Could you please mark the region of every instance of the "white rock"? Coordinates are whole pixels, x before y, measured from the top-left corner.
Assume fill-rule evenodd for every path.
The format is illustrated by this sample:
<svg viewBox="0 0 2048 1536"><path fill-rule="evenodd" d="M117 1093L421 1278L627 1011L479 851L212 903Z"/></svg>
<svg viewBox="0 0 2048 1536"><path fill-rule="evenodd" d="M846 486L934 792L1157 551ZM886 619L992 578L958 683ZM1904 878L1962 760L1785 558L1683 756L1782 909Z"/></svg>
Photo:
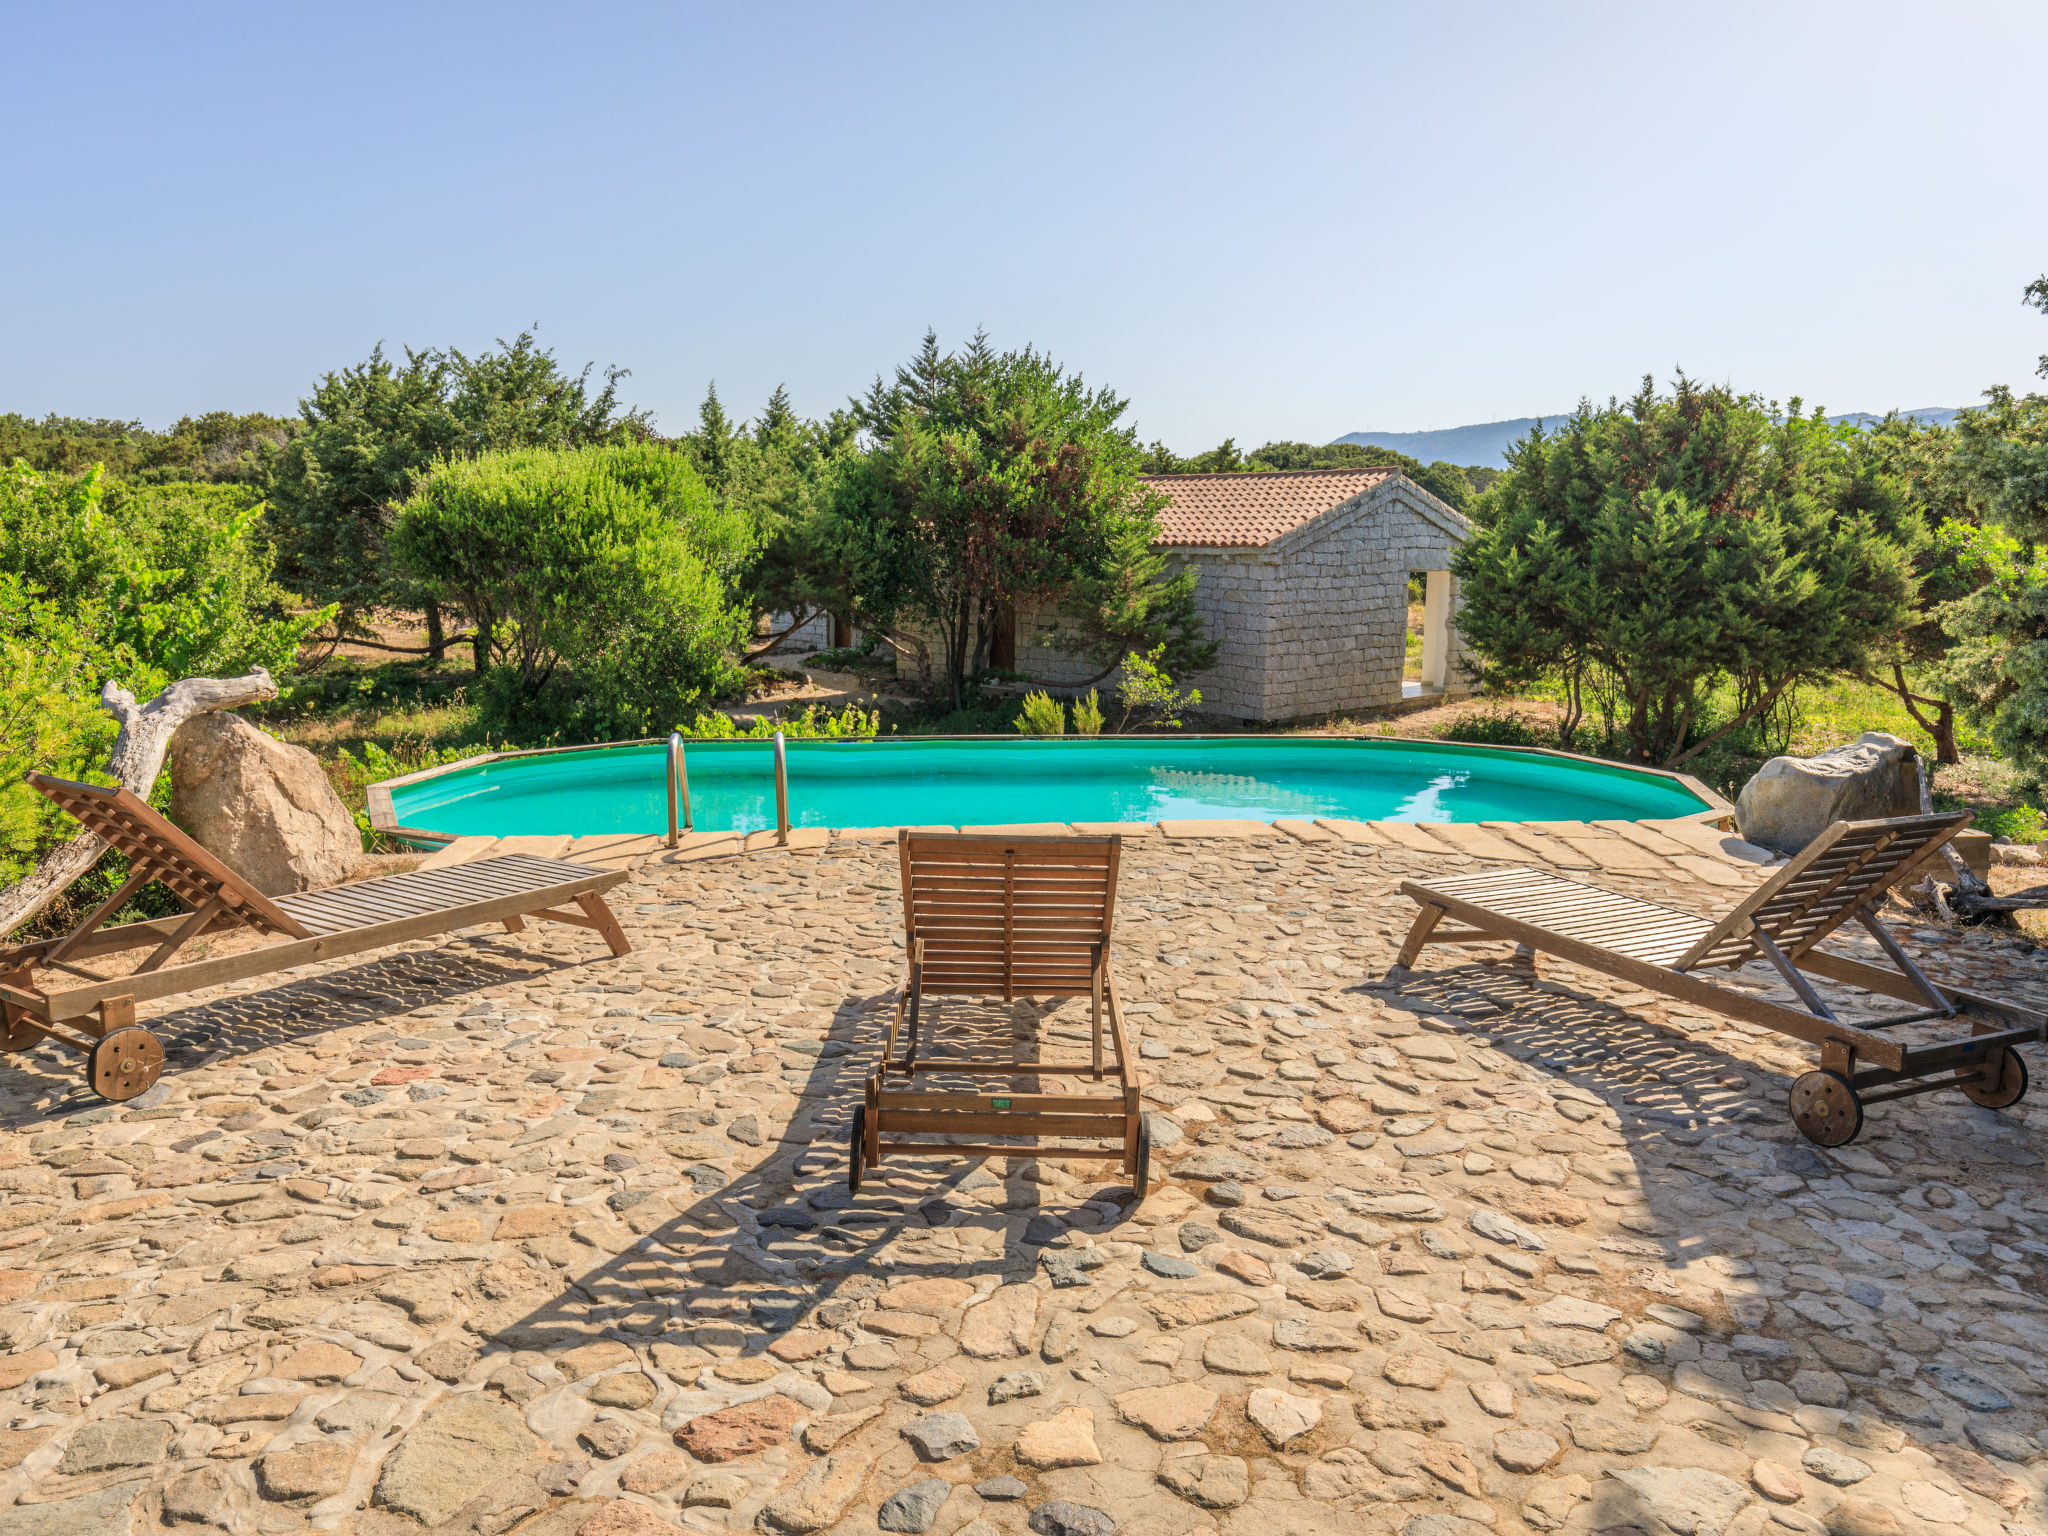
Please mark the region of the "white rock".
<svg viewBox="0 0 2048 1536"><path fill-rule="evenodd" d="M1274 1448L1281 1449L1294 1440L1314 1430L1320 1423L1323 1411L1320 1400L1291 1394L1272 1389L1259 1389L1250 1394L1246 1410L1247 1418L1256 1425Z"/></svg>

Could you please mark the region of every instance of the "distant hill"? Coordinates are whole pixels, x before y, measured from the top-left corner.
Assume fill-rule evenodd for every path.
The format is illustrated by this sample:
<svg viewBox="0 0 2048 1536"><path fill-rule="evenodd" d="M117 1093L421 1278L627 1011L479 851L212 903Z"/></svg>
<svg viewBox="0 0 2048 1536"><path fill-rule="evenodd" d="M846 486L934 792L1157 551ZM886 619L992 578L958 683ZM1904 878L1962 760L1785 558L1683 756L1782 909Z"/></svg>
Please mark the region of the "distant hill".
<svg viewBox="0 0 2048 1536"><path fill-rule="evenodd" d="M1353 432L1337 438L1335 442L1387 448L1408 455L1426 464L1441 460L1460 465L1505 467L1507 449L1541 420L1549 431L1570 417L1570 410L1540 417L1529 417L1420 432ZM1931 424L1947 425L1953 421L1959 408L1919 408L1901 413ZM1881 420L1883 413L1849 412L1827 418L1832 421L1848 421L1863 427Z"/></svg>

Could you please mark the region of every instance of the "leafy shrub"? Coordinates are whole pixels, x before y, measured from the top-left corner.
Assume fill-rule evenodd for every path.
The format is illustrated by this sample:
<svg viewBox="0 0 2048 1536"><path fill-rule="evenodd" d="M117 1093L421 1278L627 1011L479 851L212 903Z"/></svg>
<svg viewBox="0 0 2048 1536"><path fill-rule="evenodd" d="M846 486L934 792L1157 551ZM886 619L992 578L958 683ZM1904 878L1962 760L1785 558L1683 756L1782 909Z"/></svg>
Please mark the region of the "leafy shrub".
<svg viewBox="0 0 2048 1536"><path fill-rule="evenodd" d="M1021 734L1035 736L1055 736L1064 734L1066 728L1064 708L1060 702L1039 689L1026 695L1014 724L1015 729Z"/></svg>
<svg viewBox="0 0 2048 1536"><path fill-rule="evenodd" d="M850 702L836 713L820 705L810 705L790 717L756 716L748 727L742 728L728 715L713 711L699 713L691 722L675 727L684 737L710 739L756 739L772 737L779 729L787 738L828 739L868 738L882 734L880 711L864 711Z"/></svg>
<svg viewBox="0 0 2048 1536"><path fill-rule="evenodd" d="M539 733L597 739L648 735L703 700L736 691L747 615L731 598L730 582L751 547L745 521L717 505L685 458L651 444L567 451L533 450L492 454L436 467L403 506L391 539L392 556L412 575L467 611L502 662L483 675L473 696L487 725L530 738Z"/></svg>
<svg viewBox="0 0 2048 1536"><path fill-rule="evenodd" d="M1143 655L1133 654L1125 659L1123 677L1117 687L1117 696L1124 712L1119 724L1120 731L1130 729L1133 721L1160 728L1177 729L1181 726L1180 712L1200 705L1201 694L1198 689L1179 690L1160 664L1165 649L1162 645Z"/></svg>
<svg viewBox="0 0 2048 1536"><path fill-rule="evenodd" d="M1849 430L1794 408L1783 416L1757 399L1680 378L1671 396L1659 396L1647 379L1637 397L1600 409L1584 408L1551 437L1534 431L1510 452L1511 466L1475 508L1477 528L1452 559L1465 601L1458 622L1480 680L1512 689L1561 674L1567 699L1559 737L1568 742L1580 719L1584 689L1610 690L1636 759L1675 768L1718 739L1736 735L1803 682L1866 670L1915 614L1912 554L1923 536L1917 517ZM1737 708L1709 730L1706 716L1721 685L1732 684Z"/></svg>
<svg viewBox="0 0 2048 1536"><path fill-rule="evenodd" d="M1101 734L1104 723L1104 716L1096 689L1091 688L1085 698L1074 700L1071 706L1072 730L1076 735L1095 736Z"/></svg>
<svg viewBox="0 0 2048 1536"><path fill-rule="evenodd" d="M2038 807L2027 804L2017 806L1975 810L1974 824L1976 828L1990 833L1994 838L2003 837L2014 843L2032 845L2048 840L2048 819Z"/></svg>
<svg viewBox="0 0 2048 1536"><path fill-rule="evenodd" d="M68 838L76 829L64 814L23 781L29 772L40 771L75 779L106 780L97 771L112 741L117 724L94 704L94 676L102 659L97 635L51 604L30 599L17 578L0 573L0 885L10 884L23 876L43 849Z"/></svg>
<svg viewBox="0 0 2048 1536"><path fill-rule="evenodd" d="M1463 716L1441 732L1443 740L1486 745L1533 746L1545 744L1538 732L1519 716L1505 709L1493 709Z"/></svg>
<svg viewBox="0 0 2048 1536"><path fill-rule="evenodd" d="M75 476L41 474L18 462L0 473L0 572L18 577L26 591L93 630L98 663L92 686L116 676L141 698L186 675L235 675L261 665L278 674L293 667L301 639L333 615L327 609L290 618L292 599L271 580L271 552L262 532L263 506L249 491L230 485L177 484L139 488L122 487L94 469Z"/></svg>
<svg viewBox="0 0 2048 1536"><path fill-rule="evenodd" d="M367 810L367 789L371 784L459 761L490 749L487 744L434 748L421 747L393 751L374 741L364 742L360 758L342 747L323 767L341 799L351 812L367 852L383 851L387 839L372 826Z"/></svg>

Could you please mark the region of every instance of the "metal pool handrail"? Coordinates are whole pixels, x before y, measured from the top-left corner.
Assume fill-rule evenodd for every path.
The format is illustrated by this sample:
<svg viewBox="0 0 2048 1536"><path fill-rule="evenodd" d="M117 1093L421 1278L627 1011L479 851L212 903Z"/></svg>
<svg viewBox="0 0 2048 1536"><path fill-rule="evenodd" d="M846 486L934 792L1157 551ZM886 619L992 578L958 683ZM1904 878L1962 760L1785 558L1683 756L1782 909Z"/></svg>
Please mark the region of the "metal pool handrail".
<svg viewBox="0 0 2048 1536"><path fill-rule="evenodd" d="M790 829L787 772L784 733L778 729L774 735L774 765L777 811L777 843L781 846L788 845Z"/></svg>
<svg viewBox="0 0 2048 1536"><path fill-rule="evenodd" d="M667 810L667 825L666 846L673 848L679 845L678 800L680 796L682 830L693 830L689 796L685 747L680 733L672 732L668 738L666 770Z"/></svg>

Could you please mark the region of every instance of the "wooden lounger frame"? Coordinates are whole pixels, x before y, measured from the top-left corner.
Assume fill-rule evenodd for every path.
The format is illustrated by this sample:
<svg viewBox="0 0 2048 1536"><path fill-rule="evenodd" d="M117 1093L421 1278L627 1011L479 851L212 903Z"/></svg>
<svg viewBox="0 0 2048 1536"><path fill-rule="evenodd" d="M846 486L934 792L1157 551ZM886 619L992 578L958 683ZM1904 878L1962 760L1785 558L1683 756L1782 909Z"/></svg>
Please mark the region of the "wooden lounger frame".
<svg viewBox="0 0 2048 1536"><path fill-rule="evenodd" d="M0 1049L19 1052L49 1037L89 1056L88 1081L107 1098L129 1098L153 1083L162 1063L161 1047L134 1023L137 1003L487 923L521 932L527 917L598 931L616 957L631 947L601 894L624 880L626 874L563 861L514 856L269 899L131 792L31 774L30 783L130 861L131 875L68 936L0 949ZM104 926L133 895L152 882L164 884L188 910L184 916ZM196 938L238 928L275 936L279 941L237 954L173 963L177 953ZM129 975L103 977L78 962L148 946L154 951ZM77 984L38 987L36 970L59 971Z"/></svg>
<svg viewBox="0 0 2048 1536"><path fill-rule="evenodd" d="M1116 836L996 836L905 831L898 832L908 972L887 1035L881 1069L868 1079L851 1136L849 1182L852 1188L888 1154L1075 1158L1117 1161L1142 1189L1149 1172L1149 1146L1140 1103L1141 1085L1130 1055L1109 955L1122 840ZM1091 1054L1087 1061L987 1060L918 1056L927 999L941 997L1089 997ZM919 1073L1116 1079L1115 1093L960 1093L917 1088ZM1051 1147L901 1140L903 1136L930 1135L1090 1138L1113 1146ZM888 1086L892 1074L909 1080L903 1087Z"/></svg>
<svg viewBox="0 0 2048 1536"><path fill-rule="evenodd" d="M1953 1086L1989 1108L2015 1103L2027 1088L2025 1064L2011 1046L2048 1040L2048 1014L1927 979L1874 914L1887 892L1924 866L1971 819L1965 812L1836 823L1718 922L1546 873L1517 867L1437 880L1404 882L1399 889L1421 908L1396 960L1397 971L1412 967L1425 945L1509 941L1821 1047L1821 1069L1797 1080L1792 1095L1792 1116L1804 1134L1825 1145L1842 1145L1861 1128L1863 1106ZM1899 1015L1852 1025L1839 1019L1802 972L1917 1005ZM1801 1001L1803 1012L1692 975L1701 968L1734 968L1759 958L1770 961ZM1819 942L1852 919L1872 935L1892 963L1890 969L1819 949ZM1902 1025L1967 1018L1973 1033L1929 1043L1907 1043L1882 1032ZM1447 917L1465 926L1440 927Z"/></svg>

